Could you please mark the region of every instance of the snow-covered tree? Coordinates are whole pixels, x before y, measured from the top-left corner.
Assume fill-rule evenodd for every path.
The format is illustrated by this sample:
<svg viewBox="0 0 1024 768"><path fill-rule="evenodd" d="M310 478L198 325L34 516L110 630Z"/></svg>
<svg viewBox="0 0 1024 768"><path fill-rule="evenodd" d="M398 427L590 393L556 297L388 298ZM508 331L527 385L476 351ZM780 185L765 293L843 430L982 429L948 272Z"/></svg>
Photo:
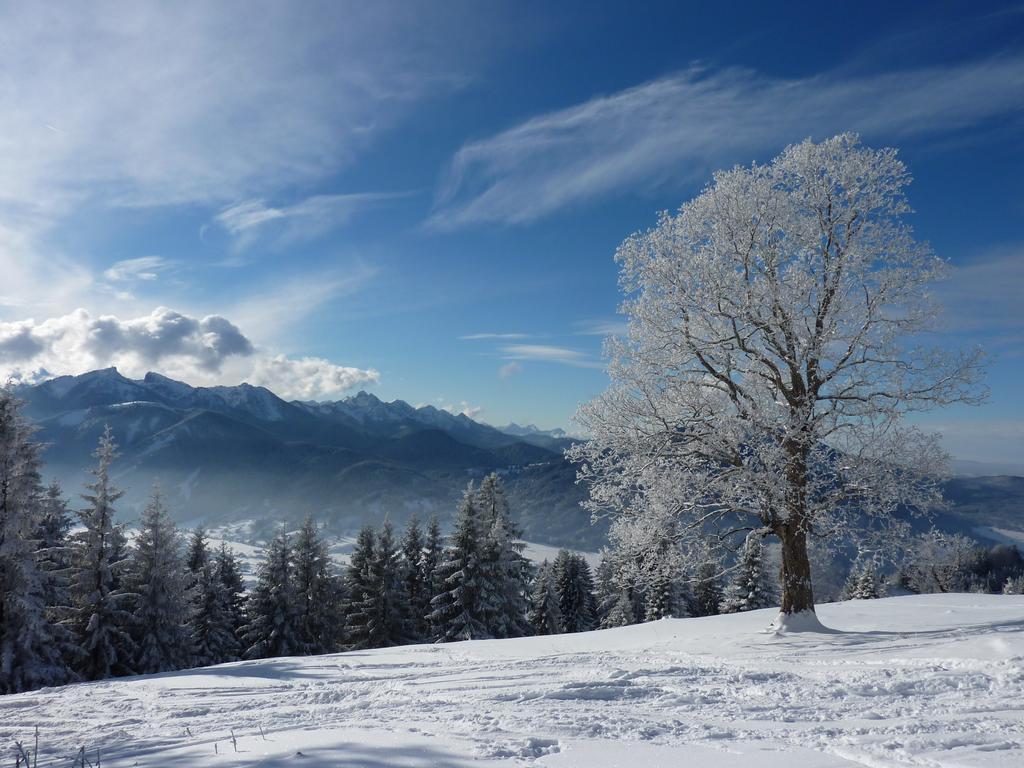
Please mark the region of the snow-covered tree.
<svg viewBox="0 0 1024 768"><path fill-rule="evenodd" d="M127 569L126 586L131 595L132 624L131 629L136 649L134 669L137 673L148 674L190 667L193 657L193 640L190 622L193 596L191 584L193 580L185 565L182 539L166 510L158 487L154 486L151 497L142 514L139 530Z"/></svg>
<svg viewBox="0 0 1024 768"><path fill-rule="evenodd" d="M690 607L690 613L694 616L705 616L716 615L720 613L720 605L723 599L723 593L721 581L722 564L714 551L706 547L701 553L693 578L692 594L689 601Z"/></svg>
<svg viewBox="0 0 1024 768"><path fill-rule="evenodd" d="M847 600L858 599L876 599L883 596L883 589L878 575L877 568L873 560L868 559L862 563L856 563L851 568L846 582L843 588L842 597Z"/></svg>
<svg viewBox="0 0 1024 768"><path fill-rule="evenodd" d="M43 601L53 637L53 641L69 668L74 666L80 653L74 634L63 622L71 615L71 601L70 583L72 563L72 548L69 536L72 525L71 514L59 484L55 480L47 487L42 500L42 516L35 535L37 550L37 557L43 580Z"/></svg>
<svg viewBox="0 0 1024 768"><path fill-rule="evenodd" d="M207 561L194 576L192 617L189 624L194 640L194 666L204 666L237 660L241 653L241 644L236 630L235 619L232 609L230 593L220 578L215 563Z"/></svg>
<svg viewBox="0 0 1024 768"><path fill-rule="evenodd" d="M246 599L244 581L241 568L237 558L223 541L214 558L214 574L224 589L232 630L239 644L242 630L246 623Z"/></svg>
<svg viewBox="0 0 1024 768"><path fill-rule="evenodd" d="M188 571L197 577L210 560L210 556L208 544L208 535L204 526L200 525L193 530L189 537L185 561Z"/></svg>
<svg viewBox="0 0 1024 768"><path fill-rule="evenodd" d="M742 527L765 529L781 541L781 623L791 614L815 609L807 537L839 541L871 535L896 543L906 530L894 512L923 512L939 500L945 458L937 439L903 423L906 413L975 398L979 355L948 354L920 347L920 333L934 327L928 287L946 268L927 246L915 241L903 215L910 211L903 192L911 178L893 150L865 149L855 135L845 134L817 143L808 140L789 147L771 163L717 173L705 191L648 231L632 235L617 250L629 335L607 341L611 388L579 411L578 420L594 437L568 450L590 490L590 510L615 515L621 525L641 527L666 518L679 520L681 536L722 535Z"/></svg>
<svg viewBox="0 0 1024 768"><path fill-rule="evenodd" d="M916 537L910 544L903 570L906 586L916 593L928 593L967 592L970 584L970 568L975 559L977 542L961 534L949 534L934 529Z"/></svg>
<svg viewBox="0 0 1024 768"><path fill-rule="evenodd" d="M78 667L80 674L88 680L98 680L114 675L132 673L135 650L129 631L132 617L125 608L131 596L123 591L121 582L127 563L125 555L125 537L121 525L114 522L115 511L113 506L124 493L113 485L110 476L111 466L118 454L111 430L107 425L94 454L98 464L92 471L95 480L87 484L87 492L82 497L89 505L78 513L82 529L73 535L72 596L74 608L69 622L83 651Z"/></svg>
<svg viewBox="0 0 1024 768"><path fill-rule="evenodd" d="M386 521L377 535L369 528L363 528L350 560L348 585L350 598L347 625L349 647L353 649L378 648L404 644L412 641L408 601L403 582L403 572L391 524Z"/></svg>
<svg viewBox="0 0 1024 768"><path fill-rule="evenodd" d="M526 594L530 564L523 555L525 543L520 540L521 533L513 523L504 489L497 474L493 473L484 478L476 494L475 505L480 517L480 527L485 539L482 554L483 563L482 596L488 633L497 638L519 637L529 632L529 625L526 619L527 605Z"/></svg>
<svg viewBox="0 0 1024 768"><path fill-rule="evenodd" d="M416 640L426 640L429 636L429 625L427 618L430 610L429 604L432 594L430 579L431 575L424 567L425 543L418 519L414 513L408 522L400 547L402 580L408 600L410 617L410 632Z"/></svg>
<svg viewBox="0 0 1024 768"><path fill-rule="evenodd" d="M763 536L762 531L753 531L747 535L739 560L732 573L721 604L721 613L733 613L770 607L776 605L775 581L768 572L765 563Z"/></svg>
<svg viewBox="0 0 1024 768"><path fill-rule="evenodd" d="M560 612L558 591L555 582L553 568L549 561L545 560L536 571L531 592L528 620L536 635L549 635L561 633L562 620Z"/></svg>
<svg viewBox="0 0 1024 768"><path fill-rule="evenodd" d="M433 611L432 602L439 592L438 568L444 557L444 541L437 516L433 515L429 522L420 563L421 579L428 592L425 603L425 621L427 628L427 638L435 640L438 635L437 629L430 621L430 615Z"/></svg>
<svg viewBox="0 0 1024 768"><path fill-rule="evenodd" d="M256 584L247 601L247 625L243 628L242 635L245 647L244 658L253 659L293 655L301 650L296 631L297 609L291 559L291 544L287 531L282 527L268 546L265 560L259 567Z"/></svg>
<svg viewBox="0 0 1024 768"><path fill-rule="evenodd" d="M596 602L594 596L593 578L589 565L584 557L564 549L559 551L553 565L554 579L559 600L559 611L561 618L561 631L565 633L588 631L596 628Z"/></svg>
<svg viewBox="0 0 1024 768"><path fill-rule="evenodd" d="M54 627L47 609L47 575L43 571L37 555L39 527L43 520L45 499L40 477L39 446L32 439L32 429L21 415L20 404L7 389L0 389L0 693L12 693L68 681L70 676L60 643L60 633Z"/></svg>
<svg viewBox="0 0 1024 768"><path fill-rule="evenodd" d="M1007 595L1024 595L1024 575L1014 577L1009 577L1002 587L1002 594Z"/></svg>
<svg viewBox="0 0 1024 768"><path fill-rule="evenodd" d="M297 610L296 632L302 652L310 654L328 653L336 650L341 632L338 622L338 610L336 604L339 594L332 568L327 546L320 535L312 518L307 516L298 532L293 549L293 569Z"/></svg>
<svg viewBox="0 0 1024 768"><path fill-rule="evenodd" d="M439 641L450 641L488 638L487 617L482 599L482 589L484 578L482 563L485 538L482 534L480 516L475 504L475 492L471 483L463 495L455 522L455 528L443 558L436 571L437 593L431 603L432 612L428 617Z"/></svg>

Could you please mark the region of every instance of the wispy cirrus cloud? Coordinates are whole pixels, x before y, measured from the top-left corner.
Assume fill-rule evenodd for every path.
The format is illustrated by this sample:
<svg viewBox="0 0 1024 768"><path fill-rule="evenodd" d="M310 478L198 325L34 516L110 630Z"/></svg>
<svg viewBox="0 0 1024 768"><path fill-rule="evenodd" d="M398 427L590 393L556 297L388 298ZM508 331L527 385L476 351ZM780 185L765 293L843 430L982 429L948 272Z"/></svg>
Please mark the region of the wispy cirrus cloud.
<svg viewBox="0 0 1024 768"><path fill-rule="evenodd" d="M0 223L0 318L29 307L35 313L66 312L74 306L109 309L111 292L69 240L74 218L126 207L191 206L212 215L239 201L275 200L337 175L426 100L464 87L485 55L477 37L462 32L483 26L483 16L470 5L437 10L385 1L370 4L302 3L302 7L263 0L240 7L230 3L129 3L103 0L89 5L0 4ZM339 200L327 195L282 208L265 205L244 220L249 232L277 225L295 234L328 225L371 201L365 195ZM126 312L132 296L123 290L117 298Z"/></svg>
<svg viewBox="0 0 1024 768"><path fill-rule="evenodd" d="M1024 56L1008 55L965 63L855 77L833 74L796 79L773 78L743 68L712 72L696 68L534 118L494 136L464 145L455 155L441 183L428 226L442 230L490 223L519 224L533 221L560 209L630 190L649 188L668 182L701 178L725 162L748 162L755 153L776 150L807 135L820 136L849 130L860 131L872 140L964 129L996 116L1018 118L1024 110Z"/></svg>
<svg viewBox="0 0 1024 768"><path fill-rule="evenodd" d="M153 281L157 279L160 273L172 268L173 262L159 256L145 256L132 259L118 261L104 271L104 277L108 280L119 282L127 282L139 280L146 281Z"/></svg>
<svg viewBox="0 0 1024 768"><path fill-rule="evenodd" d="M258 238L269 237L278 245L314 238L349 223L358 213L399 198L406 197L408 193L387 193L373 192L314 196L290 205L271 207L262 200L249 200L234 205L221 211L215 218L215 222L231 235L237 238L238 247L243 248L253 244Z"/></svg>
<svg viewBox="0 0 1024 768"><path fill-rule="evenodd" d="M459 340L504 340L523 339L530 338L531 334L511 332L513 333L489 333L485 332L460 336Z"/></svg>
<svg viewBox="0 0 1024 768"><path fill-rule="evenodd" d="M500 351L503 358L514 361L522 361L529 360L556 363L585 368L604 368L603 364L586 353L576 349L562 346L531 344L504 345Z"/></svg>

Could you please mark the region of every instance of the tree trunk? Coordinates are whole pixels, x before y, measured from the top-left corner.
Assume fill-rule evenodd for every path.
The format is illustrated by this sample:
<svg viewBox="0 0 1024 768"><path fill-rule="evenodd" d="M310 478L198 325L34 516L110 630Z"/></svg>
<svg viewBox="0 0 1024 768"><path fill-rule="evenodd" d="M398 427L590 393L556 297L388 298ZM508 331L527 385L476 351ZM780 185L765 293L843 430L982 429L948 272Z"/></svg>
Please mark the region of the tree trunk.
<svg viewBox="0 0 1024 768"><path fill-rule="evenodd" d="M781 542L782 567L781 572L781 612L785 614L793 614L805 611L814 611L814 601L810 565L807 549L807 537L799 520L781 525L776 532Z"/></svg>

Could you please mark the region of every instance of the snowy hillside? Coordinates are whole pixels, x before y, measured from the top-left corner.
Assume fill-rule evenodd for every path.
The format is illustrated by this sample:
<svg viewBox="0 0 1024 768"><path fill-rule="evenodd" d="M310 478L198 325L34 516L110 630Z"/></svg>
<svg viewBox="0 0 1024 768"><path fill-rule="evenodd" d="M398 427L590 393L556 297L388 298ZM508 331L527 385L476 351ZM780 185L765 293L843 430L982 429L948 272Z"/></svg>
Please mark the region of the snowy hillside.
<svg viewBox="0 0 1024 768"><path fill-rule="evenodd" d="M31 743L33 727L40 726L41 766L67 766L81 745L101 753L103 766L308 766L455 766L509 764L548 766L700 766L704 768L867 766L1007 766L1024 764L1024 597L957 594L904 597L820 606L819 616L835 633L773 636L761 632L773 616L771 611L656 623L575 635L421 646L313 657L244 662L156 676L104 681L5 697L0 704L0 748L12 765L14 740Z"/></svg>

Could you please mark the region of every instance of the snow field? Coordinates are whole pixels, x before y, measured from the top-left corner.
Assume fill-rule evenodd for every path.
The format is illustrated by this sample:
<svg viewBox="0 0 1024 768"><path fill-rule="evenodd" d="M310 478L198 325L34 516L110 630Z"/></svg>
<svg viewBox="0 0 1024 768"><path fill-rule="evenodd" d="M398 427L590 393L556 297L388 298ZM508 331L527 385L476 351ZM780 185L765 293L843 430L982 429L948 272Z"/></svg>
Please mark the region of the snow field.
<svg viewBox="0 0 1024 768"><path fill-rule="evenodd" d="M903 597L822 605L817 612L830 633L766 633L773 611L658 622L583 634L406 647L302 658L282 658L56 688L0 698L0 766L17 739L30 742L33 727L40 727L40 766L67 766L80 745L101 750L105 767L135 766L454 766L503 764L549 766L707 766L711 768L822 768L834 766L999 766L1024 765L1024 597L958 594Z"/></svg>

